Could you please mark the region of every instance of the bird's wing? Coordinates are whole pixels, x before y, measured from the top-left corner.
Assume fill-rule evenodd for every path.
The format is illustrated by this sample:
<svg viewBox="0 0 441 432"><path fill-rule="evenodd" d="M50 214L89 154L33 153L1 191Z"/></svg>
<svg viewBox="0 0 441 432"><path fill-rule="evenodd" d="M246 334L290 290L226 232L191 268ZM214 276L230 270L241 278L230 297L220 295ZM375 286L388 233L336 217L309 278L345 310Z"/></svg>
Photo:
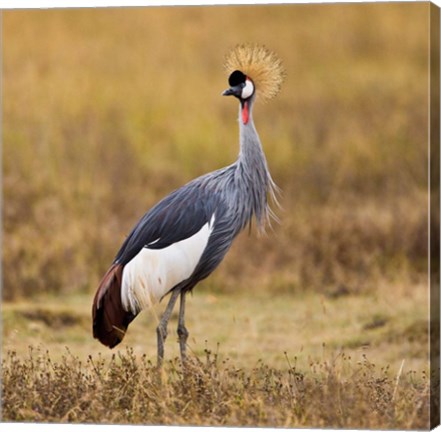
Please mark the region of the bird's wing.
<svg viewBox="0 0 441 432"><path fill-rule="evenodd" d="M144 215L126 239L113 262L124 265L131 261L143 248L155 250L162 249L191 237L201 230L203 226L210 222L216 209L217 203L216 195L208 192L206 188L199 184L190 183L185 186L176 190L162 200Z"/></svg>
<svg viewBox="0 0 441 432"><path fill-rule="evenodd" d="M177 284L189 277L196 267L211 235L214 210L214 202L212 197L208 197L206 191L199 187L191 187L189 185L175 191L160 202L142 217L125 241L110 268L100 283L93 304L93 335L110 348L117 345L123 338L128 325L142 308L157 301Z"/></svg>
<svg viewBox="0 0 441 432"><path fill-rule="evenodd" d="M111 267L100 284L93 305L93 335L106 345L112 347L121 341L129 324L140 311L158 301L175 287L181 284L184 289L191 289L197 282L210 274L223 258L235 234L234 225L228 217L228 208L223 201L220 191L211 189L207 180L202 177L173 192L144 215L124 242Z"/></svg>

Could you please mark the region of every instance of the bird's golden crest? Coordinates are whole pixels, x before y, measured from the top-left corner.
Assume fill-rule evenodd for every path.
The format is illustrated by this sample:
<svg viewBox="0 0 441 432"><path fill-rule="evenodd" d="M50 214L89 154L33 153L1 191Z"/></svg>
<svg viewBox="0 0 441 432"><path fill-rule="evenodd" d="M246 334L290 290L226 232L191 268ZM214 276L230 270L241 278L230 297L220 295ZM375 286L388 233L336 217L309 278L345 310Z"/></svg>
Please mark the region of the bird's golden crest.
<svg viewBox="0 0 441 432"><path fill-rule="evenodd" d="M239 44L226 55L224 66L229 74L236 70L239 70L252 79L256 89L256 97L265 102L276 96L279 92L286 73L281 60L275 53L269 50L264 46L256 44Z"/></svg>

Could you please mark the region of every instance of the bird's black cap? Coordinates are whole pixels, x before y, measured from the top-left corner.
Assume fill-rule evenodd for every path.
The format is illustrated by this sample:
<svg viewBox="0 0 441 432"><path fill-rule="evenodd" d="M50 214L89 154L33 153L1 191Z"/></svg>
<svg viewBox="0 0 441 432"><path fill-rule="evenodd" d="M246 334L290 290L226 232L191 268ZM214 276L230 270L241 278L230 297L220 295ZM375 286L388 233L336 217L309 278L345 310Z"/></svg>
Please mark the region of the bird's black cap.
<svg viewBox="0 0 441 432"><path fill-rule="evenodd" d="M246 75L242 72L238 70L236 70L230 74L228 81L230 86L233 87L243 83L246 81Z"/></svg>

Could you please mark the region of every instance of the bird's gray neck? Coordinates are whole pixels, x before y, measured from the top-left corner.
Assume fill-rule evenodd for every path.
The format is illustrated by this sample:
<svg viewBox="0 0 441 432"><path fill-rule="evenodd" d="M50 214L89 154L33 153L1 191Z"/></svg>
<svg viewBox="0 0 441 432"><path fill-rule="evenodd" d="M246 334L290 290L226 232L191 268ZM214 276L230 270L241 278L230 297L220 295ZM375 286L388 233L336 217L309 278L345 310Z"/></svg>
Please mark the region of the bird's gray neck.
<svg viewBox="0 0 441 432"><path fill-rule="evenodd" d="M239 110L240 138L240 150L237 162L236 180L240 196L238 197L241 208L241 213L246 220L244 224L249 223L253 215L256 217L258 227L262 229L272 213L269 207L267 197L268 193L274 197L275 189L275 185L271 178L261 143L253 121L252 111L253 101L251 100L246 108L242 102Z"/></svg>
<svg viewBox="0 0 441 432"><path fill-rule="evenodd" d="M243 120L243 106L240 106L239 115L239 126L240 150L238 160L238 164L242 166L249 177L250 175L255 181L254 185L257 187L266 188L266 183L261 181L266 179L264 175L262 178L254 179L254 174L266 174L268 170L265 156L260 139L255 127L252 114L252 103L248 109L248 120L245 124Z"/></svg>

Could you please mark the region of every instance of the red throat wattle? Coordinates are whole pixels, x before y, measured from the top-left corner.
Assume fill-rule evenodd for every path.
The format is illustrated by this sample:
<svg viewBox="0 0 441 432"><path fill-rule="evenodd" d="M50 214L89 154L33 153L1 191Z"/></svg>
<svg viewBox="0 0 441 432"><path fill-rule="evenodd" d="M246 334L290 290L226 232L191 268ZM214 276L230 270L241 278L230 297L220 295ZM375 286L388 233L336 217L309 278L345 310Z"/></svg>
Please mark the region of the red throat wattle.
<svg viewBox="0 0 441 432"><path fill-rule="evenodd" d="M249 110L248 103L249 102L245 101L242 108L242 120L244 125L246 125L248 123L249 119Z"/></svg>

